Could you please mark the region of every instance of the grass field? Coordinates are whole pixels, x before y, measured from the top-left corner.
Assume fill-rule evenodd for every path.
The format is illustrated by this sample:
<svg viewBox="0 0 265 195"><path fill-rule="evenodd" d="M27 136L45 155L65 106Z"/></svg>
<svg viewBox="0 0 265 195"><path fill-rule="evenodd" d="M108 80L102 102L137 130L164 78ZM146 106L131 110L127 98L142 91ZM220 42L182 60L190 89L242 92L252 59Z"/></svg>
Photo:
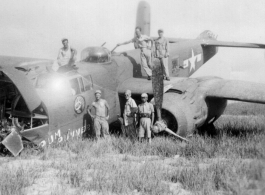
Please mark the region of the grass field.
<svg viewBox="0 0 265 195"><path fill-rule="evenodd" d="M8 157L0 158L0 194L54 194L133 194L137 195L144 194L182 194L261 194L265 194L265 119L265 106L242 103L230 104L224 115L216 122L216 127L219 133L216 137L194 135L189 143L180 142L172 137L155 137L151 145L119 137L112 136L110 140L100 140L96 142L92 140L76 140L47 148L43 151L36 151L26 148L18 158Z"/></svg>

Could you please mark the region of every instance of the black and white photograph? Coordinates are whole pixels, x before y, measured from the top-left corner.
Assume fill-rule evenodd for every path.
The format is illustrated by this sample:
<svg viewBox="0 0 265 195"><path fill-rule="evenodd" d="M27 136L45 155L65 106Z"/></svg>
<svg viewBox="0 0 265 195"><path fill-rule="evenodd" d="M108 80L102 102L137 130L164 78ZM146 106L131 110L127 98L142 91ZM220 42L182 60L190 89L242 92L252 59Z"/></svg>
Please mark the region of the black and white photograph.
<svg viewBox="0 0 265 195"><path fill-rule="evenodd" d="M265 195L265 0L257 0L89 0L0 0L0 176L0 195Z"/></svg>

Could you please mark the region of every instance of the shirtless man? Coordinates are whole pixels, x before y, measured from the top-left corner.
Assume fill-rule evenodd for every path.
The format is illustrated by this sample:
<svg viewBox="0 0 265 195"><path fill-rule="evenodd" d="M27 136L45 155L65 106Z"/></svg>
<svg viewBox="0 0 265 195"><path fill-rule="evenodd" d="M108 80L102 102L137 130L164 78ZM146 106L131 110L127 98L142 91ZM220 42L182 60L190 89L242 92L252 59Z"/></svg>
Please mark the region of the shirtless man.
<svg viewBox="0 0 265 195"><path fill-rule="evenodd" d="M109 106L106 100L102 99L101 98L101 92L100 90L96 90L95 95L96 101L92 103L92 108L96 109L95 110L95 115L91 114L90 110L89 109L87 110L88 112L94 120L94 128L96 136L96 139L100 138L101 134L104 137L109 137L109 126L107 121L109 118Z"/></svg>

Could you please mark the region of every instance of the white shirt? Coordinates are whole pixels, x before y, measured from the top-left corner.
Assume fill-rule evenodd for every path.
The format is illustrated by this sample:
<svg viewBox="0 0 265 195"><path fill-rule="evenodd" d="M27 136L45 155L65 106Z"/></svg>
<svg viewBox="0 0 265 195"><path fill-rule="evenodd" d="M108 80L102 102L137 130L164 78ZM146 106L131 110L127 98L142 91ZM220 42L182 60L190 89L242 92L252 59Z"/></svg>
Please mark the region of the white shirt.
<svg viewBox="0 0 265 195"><path fill-rule="evenodd" d="M67 65L68 65L69 62L72 56L72 50L70 46L69 45L67 50L64 50L64 48L62 48L59 50L58 57L58 64L62 66Z"/></svg>
<svg viewBox="0 0 265 195"><path fill-rule="evenodd" d="M129 126L127 125L132 124L135 118L134 116L130 116L131 112L131 108L137 108L137 106L134 100L133 98L132 100L131 96L126 102L124 109L124 120L125 126Z"/></svg>

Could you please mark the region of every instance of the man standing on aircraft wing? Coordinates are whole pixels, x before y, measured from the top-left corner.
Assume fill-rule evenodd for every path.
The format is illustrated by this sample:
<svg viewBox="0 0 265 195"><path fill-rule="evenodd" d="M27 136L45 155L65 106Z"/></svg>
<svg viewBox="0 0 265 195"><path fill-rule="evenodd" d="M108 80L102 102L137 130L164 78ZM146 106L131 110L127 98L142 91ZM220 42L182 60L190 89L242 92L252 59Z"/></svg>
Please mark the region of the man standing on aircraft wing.
<svg viewBox="0 0 265 195"><path fill-rule="evenodd" d="M62 66L68 65L70 66L74 65L76 58L77 51L73 48L68 45L68 40L67 38L63 38L62 41L63 46L59 51L57 58L57 64L56 61L53 65L53 69L56 70Z"/></svg>
<svg viewBox="0 0 265 195"><path fill-rule="evenodd" d="M125 136L127 136L131 138L135 138L136 136L135 119L135 114L137 111L137 106L134 99L132 98L131 97L131 92L130 90L126 90L125 95L126 101L127 99L124 109L123 117L124 119L124 132L123 132Z"/></svg>
<svg viewBox="0 0 265 195"><path fill-rule="evenodd" d="M169 81L170 80L169 75L168 66L169 48L169 43L167 39L163 36L164 32L163 29L159 29L158 32L159 37L153 41L155 41L155 53L154 57L159 59L162 66L163 66L164 78L164 79Z"/></svg>
<svg viewBox="0 0 265 195"><path fill-rule="evenodd" d="M135 43L136 49L139 48L141 51L141 63L148 77L148 80L151 80L152 72L152 54L151 50L152 46L152 38L146 35L142 35L141 33L141 29L140 27L136 27L135 30L135 37L132 39L123 43L117 44L117 46L123 45L131 43Z"/></svg>
<svg viewBox="0 0 265 195"><path fill-rule="evenodd" d="M106 100L102 99L101 98L101 92L100 90L96 90L95 95L96 101L92 103L92 108L96 109L95 110L95 115L91 114L91 112L88 108L88 112L94 120L94 128L96 136L96 139L100 138L101 134L104 138L109 137L109 125L107 121L109 118L109 106Z"/></svg>
<svg viewBox="0 0 265 195"><path fill-rule="evenodd" d="M153 126L154 120L154 108L152 104L147 102L148 98L148 95L145 93L142 94L141 95L142 102L139 106L138 104L138 113L139 129L139 142L140 140L140 143L145 136L146 133L148 140L148 142L151 143L151 127Z"/></svg>

